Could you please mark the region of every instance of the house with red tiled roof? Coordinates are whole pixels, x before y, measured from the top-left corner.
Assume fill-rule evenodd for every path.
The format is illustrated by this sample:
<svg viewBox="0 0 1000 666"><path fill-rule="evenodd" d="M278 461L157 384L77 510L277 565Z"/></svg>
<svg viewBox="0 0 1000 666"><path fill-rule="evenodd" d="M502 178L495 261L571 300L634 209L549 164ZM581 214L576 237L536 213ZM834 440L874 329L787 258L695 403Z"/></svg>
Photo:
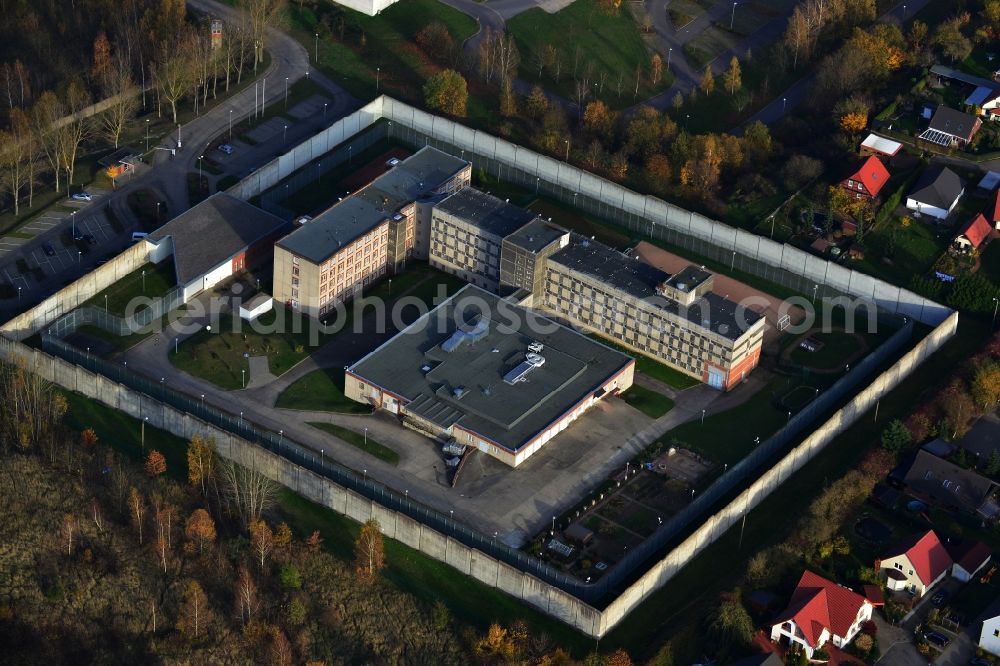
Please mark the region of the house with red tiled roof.
<svg viewBox="0 0 1000 666"><path fill-rule="evenodd" d="M858 199L874 199L889 180L889 173L878 157L872 155L853 173L840 182L840 187L849 191Z"/></svg>
<svg viewBox="0 0 1000 666"><path fill-rule="evenodd" d="M951 573L952 577L963 582L968 582L982 569L990 562L992 554L991 549L979 540L962 540L952 543L946 543L945 547L953 563Z"/></svg>
<svg viewBox="0 0 1000 666"><path fill-rule="evenodd" d="M813 652L829 642L838 648L846 646L859 632L863 623L871 619L873 607L872 603L861 595L809 571L805 571L792 595L788 608L776 618L771 630L771 640L780 643L799 646L811 659Z"/></svg>
<svg viewBox="0 0 1000 666"><path fill-rule="evenodd" d="M981 212L963 226L954 240L954 245L959 249L966 251L973 249L979 250L988 238L993 230L993 227Z"/></svg>
<svg viewBox="0 0 1000 666"><path fill-rule="evenodd" d="M912 536L889 550L875 564L876 572L886 580L887 588L892 591L908 591L918 598L923 596L933 586L946 577L953 562L944 546L934 531L930 530L925 533Z"/></svg>

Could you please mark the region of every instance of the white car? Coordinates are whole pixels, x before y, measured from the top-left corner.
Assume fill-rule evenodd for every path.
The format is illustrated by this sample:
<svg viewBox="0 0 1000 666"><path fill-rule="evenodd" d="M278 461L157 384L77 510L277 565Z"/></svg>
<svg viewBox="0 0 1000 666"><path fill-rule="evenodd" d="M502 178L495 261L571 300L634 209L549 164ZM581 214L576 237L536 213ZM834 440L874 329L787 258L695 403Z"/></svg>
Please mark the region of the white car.
<svg viewBox="0 0 1000 666"><path fill-rule="evenodd" d="M397 158L392 158L385 162L387 169L391 169L395 167L399 164L400 164L400 160Z"/></svg>
<svg viewBox="0 0 1000 666"><path fill-rule="evenodd" d="M304 215L299 217L294 220L294 224L298 226L304 225L313 219L312 216Z"/></svg>
<svg viewBox="0 0 1000 666"><path fill-rule="evenodd" d="M86 201L88 202L92 200L92 195L87 192L83 191L84 192L75 193L71 195L71 199L79 201Z"/></svg>
<svg viewBox="0 0 1000 666"><path fill-rule="evenodd" d="M229 144L222 144L217 149L225 154L230 155L234 152L233 146Z"/></svg>

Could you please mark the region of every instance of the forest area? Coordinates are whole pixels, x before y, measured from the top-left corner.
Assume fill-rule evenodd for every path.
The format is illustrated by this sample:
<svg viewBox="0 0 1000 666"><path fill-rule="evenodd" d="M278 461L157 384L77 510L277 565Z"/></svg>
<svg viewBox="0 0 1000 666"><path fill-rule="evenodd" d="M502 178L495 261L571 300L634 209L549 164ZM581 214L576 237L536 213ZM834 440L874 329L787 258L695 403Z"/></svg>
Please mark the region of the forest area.
<svg viewBox="0 0 1000 666"><path fill-rule="evenodd" d="M379 663L627 666L632 663L625 651L589 655L579 662L553 640L519 621L476 627L455 616L442 601L405 593L383 575L393 552L385 543L375 520L359 527L348 544L325 538L319 530L305 531L278 507L279 487L258 472L219 458L213 442L196 436L187 442L144 426L140 441L115 432L113 447L84 422L102 410L80 396L63 393L19 367L0 367L0 394L9 406L0 416L0 498L8 517L1 526L0 568L9 580L0 599L0 635L7 664L147 663L167 660L194 663L324 664Z"/></svg>

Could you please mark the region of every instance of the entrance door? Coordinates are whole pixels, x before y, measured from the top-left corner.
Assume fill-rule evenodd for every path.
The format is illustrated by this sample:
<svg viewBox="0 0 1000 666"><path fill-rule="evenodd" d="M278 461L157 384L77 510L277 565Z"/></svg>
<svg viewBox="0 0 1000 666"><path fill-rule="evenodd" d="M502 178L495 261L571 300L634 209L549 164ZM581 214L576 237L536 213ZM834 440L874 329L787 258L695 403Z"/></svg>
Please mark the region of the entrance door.
<svg viewBox="0 0 1000 666"><path fill-rule="evenodd" d="M384 396L383 407L388 411L394 414L398 414L398 403L396 399L390 396Z"/></svg>
<svg viewBox="0 0 1000 666"><path fill-rule="evenodd" d="M720 390L723 390L725 379L725 374L720 370L716 368L709 368L708 377L708 383L710 387Z"/></svg>

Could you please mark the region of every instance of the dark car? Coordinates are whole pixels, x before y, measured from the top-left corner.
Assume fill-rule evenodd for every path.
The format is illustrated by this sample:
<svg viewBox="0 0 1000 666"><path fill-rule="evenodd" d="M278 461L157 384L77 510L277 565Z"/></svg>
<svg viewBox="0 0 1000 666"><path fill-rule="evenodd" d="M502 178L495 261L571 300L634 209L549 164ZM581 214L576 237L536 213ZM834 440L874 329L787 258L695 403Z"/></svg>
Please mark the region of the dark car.
<svg viewBox="0 0 1000 666"><path fill-rule="evenodd" d="M82 240L86 241L90 245L97 245L97 239L93 235L88 233L82 236Z"/></svg>
<svg viewBox="0 0 1000 666"><path fill-rule="evenodd" d="M968 666L993 666L992 662L986 659L981 657L977 657L970 661Z"/></svg>
<svg viewBox="0 0 1000 666"><path fill-rule="evenodd" d="M946 647L950 644L950 639L940 633L931 631L924 634L924 639L928 642L942 649Z"/></svg>
<svg viewBox="0 0 1000 666"><path fill-rule="evenodd" d="M944 604L947 599L949 595L947 590L940 590L934 594L931 600L932 605L936 607L940 607Z"/></svg>
<svg viewBox="0 0 1000 666"><path fill-rule="evenodd" d="M52 244L48 242L44 242L42 245L42 249L47 256L54 256L56 253L55 249Z"/></svg>

